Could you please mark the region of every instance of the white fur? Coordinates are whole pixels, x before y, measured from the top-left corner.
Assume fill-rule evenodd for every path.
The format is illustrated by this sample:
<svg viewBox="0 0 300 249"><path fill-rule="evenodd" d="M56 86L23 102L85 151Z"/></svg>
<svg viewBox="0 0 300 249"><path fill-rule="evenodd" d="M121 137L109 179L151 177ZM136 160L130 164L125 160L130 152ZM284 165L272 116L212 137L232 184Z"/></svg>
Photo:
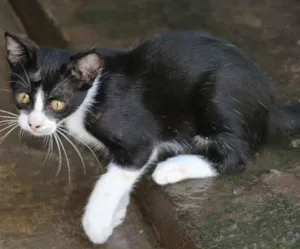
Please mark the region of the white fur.
<svg viewBox="0 0 300 249"><path fill-rule="evenodd" d="M19 125L22 129L27 131L31 133L36 136L44 136L52 134L56 130L57 126L55 121L51 120L45 115L44 110L44 93L41 87L40 87L37 92L35 96L34 107L32 111L29 114L21 111L18 120Z"/></svg>
<svg viewBox="0 0 300 249"><path fill-rule="evenodd" d="M82 224L86 234L94 244L100 244L105 243L112 233L114 228L123 222L129 202L129 196L134 186L134 185L145 171L147 167L157 156L157 150L154 150L148 161L141 170L127 169L113 163L109 164L107 173L101 176L99 180L98 180L86 206L84 215L82 220Z"/></svg>
<svg viewBox="0 0 300 249"><path fill-rule="evenodd" d="M37 92L35 96L35 98L34 111L41 112L43 111L44 107L44 102L45 98L44 93L42 89L42 87L40 87Z"/></svg>
<svg viewBox="0 0 300 249"><path fill-rule="evenodd" d="M201 157L196 155L179 155L168 159L158 164L152 176L153 179L157 184L162 185L170 184L174 183L188 179L213 177L218 175L217 172L210 163Z"/></svg>
<svg viewBox="0 0 300 249"><path fill-rule="evenodd" d="M96 95L97 90L99 81L100 76L101 78L101 73L100 73L93 83L92 87L89 90L83 102L77 110L71 115L64 120L66 127L73 135L77 137L82 141L92 146L96 149L101 149L106 152L106 149L103 143L102 143L96 138L89 133L86 129L84 123L85 117L88 113L89 111L89 107L93 104L95 95Z"/></svg>
<svg viewBox="0 0 300 249"><path fill-rule="evenodd" d="M135 183L142 174L143 170L128 170L112 163L109 165L107 173L101 176L96 184L87 204L82 222L85 232L91 241L95 244L100 244L105 243L112 233L114 228L118 225L121 224L126 214L127 206L129 202L129 194Z"/></svg>
<svg viewBox="0 0 300 249"><path fill-rule="evenodd" d="M120 202L118 207L114 214L114 217L113 226L116 227L123 223L123 222L125 219L127 211L127 208L130 202L130 193L126 194L125 195Z"/></svg>

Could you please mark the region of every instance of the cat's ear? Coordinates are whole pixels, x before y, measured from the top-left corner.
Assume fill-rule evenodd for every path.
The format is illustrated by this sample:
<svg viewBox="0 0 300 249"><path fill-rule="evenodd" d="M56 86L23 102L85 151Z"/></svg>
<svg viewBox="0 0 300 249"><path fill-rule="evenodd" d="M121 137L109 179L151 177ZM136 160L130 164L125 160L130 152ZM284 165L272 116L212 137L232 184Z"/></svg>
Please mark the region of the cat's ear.
<svg viewBox="0 0 300 249"><path fill-rule="evenodd" d="M14 35L8 32L5 32L4 37L5 37L6 57L9 63L12 67L19 65L21 65L25 67L31 62L34 60L38 46L30 40L26 40L26 39L19 36Z"/></svg>
<svg viewBox="0 0 300 249"><path fill-rule="evenodd" d="M88 51L88 52L77 54L71 57L69 62L67 66L69 73L78 80L85 84L91 85L98 74L100 69L102 65L102 61L99 54L97 52L93 51Z"/></svg>

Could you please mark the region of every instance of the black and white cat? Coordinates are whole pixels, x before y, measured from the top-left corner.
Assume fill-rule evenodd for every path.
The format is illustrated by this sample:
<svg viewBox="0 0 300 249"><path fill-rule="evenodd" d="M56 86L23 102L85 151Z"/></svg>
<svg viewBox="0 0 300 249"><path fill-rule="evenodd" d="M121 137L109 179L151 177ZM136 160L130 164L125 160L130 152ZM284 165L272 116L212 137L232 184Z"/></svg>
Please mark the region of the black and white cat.
<svg viewBox="0 0 300 249"><path fill-rule="evenodd" d="M11 70L11 86L14 100L19 111L18 122L22 129L36 136L47 136L56 134L62 127L82 141L103 152L108 162L107 172L99 178L87 204L82 222L86 234L93 243L100 244L106 242L116 226L124 220L131 190L150 165L157 164L152 176L154 181L161 185L178 182L187 179L213 177L221 173L228 173L244 170L246 164L271 135L300 128L300 110L299 105L280 107L276 105L273 93L263 73L233 45L219 39L194 32L177 31L148 40L128 52L109 49L95 49L78 53L51 48L40 47L33 43L11 34L5 33L7 57Z"/></svg>

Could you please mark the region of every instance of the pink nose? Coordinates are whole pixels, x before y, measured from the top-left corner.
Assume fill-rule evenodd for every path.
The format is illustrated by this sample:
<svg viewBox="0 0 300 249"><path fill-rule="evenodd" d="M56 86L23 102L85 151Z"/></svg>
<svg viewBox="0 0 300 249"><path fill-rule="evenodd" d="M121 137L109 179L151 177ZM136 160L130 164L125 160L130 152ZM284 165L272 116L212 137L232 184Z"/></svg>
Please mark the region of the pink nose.
<svg viewBox="0 0 300 249"><path fill-rule="evenodd" d="M40 125L34 125L30 123L27 124L31 127L31 128L35 130L40 128L42 126Z"/></svg>
<svg viewBox="0 0 300 249"><path fill-rule="evenodd" d="M28 118L28 125L32 128L30 129L36 130L40 129L43 125L43 122L44 118L43 113L35 111L31 112Z"/></svg>

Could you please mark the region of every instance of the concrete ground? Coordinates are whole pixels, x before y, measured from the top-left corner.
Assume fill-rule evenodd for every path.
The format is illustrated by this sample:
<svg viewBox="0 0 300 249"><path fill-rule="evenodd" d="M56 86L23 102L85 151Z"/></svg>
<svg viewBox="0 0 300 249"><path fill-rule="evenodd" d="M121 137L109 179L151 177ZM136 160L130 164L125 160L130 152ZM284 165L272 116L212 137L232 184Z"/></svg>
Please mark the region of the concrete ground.
<svg viewBox="0 0 300 249"><path fill-rule="evenodd" d="M299 99L300 82L300 21L299 16L300 6L298 0L252 0L205 0L201 1L189 0L117 0L111 1L87 0L38 0L45 15L57 28L56 32L50 26L38 25L35 16L39 16L28 3L34 0L10 0L15 6L26 25L26 29L37 42L48 45L82 47L104 46L120 48L127 48L146 38L177 29L191 29L218 35L240 46L268 75L277 92L279 100L283 102ZM135 196L136 202L143 212L143 218L150 223L157 239L167 249L300 249L300 153L299 149L300 139L294 138L276 141L276 145L260 153L247 172L241 175L220 177L214 180L193 180L162 188L155 185L150 179L143 181ZM3 197L8 200L2 204L0 199L0 227L0 243L6 243L2 248L39 248L45 244L52 248L89 248L89 244L82 233L79 222L84 203L94 180L100 170L91 156L85 153L89 171L88 176L82 176L82 172L74 151L70 154L72 159L72 184L68 186L66 170L58 177L53 178L58 164L56 156L42 168L38 168L46 154L38 146L29 140L20 147L16 135L5 146L1 145L4 162L2 170ZM125 225L118 230L106 246L112 248L148 248L156 246L152 239L152 233L141 223L138 210L132 204L132 211ZM26 161L26 168L20 163Z"/></svg>
<svg viewBox="0 0 300 249"><path fill-rule="evenodd" d="M87 176L83 174L81 162L74 151L68 150L71 162L71 184L69 184L65 161L61 173L55 178L55 174L59 163L58 155L55 151L51 158L42 166L47 149L42 150L38 149L42 144L24 136L20 137L18 128L0 145L0 249L71 249L94 248L84 235L80 222L84 206L94 182L101 172L101 168L88 152L85 158L87 166ZM117 230L107 245L96 248L125 249L151 249L158 248L148 228L142 221L138 210L133 202L130 208L129 213L124 225ZM12 103L9 88L8 68L4 56L4 38L0 37L0 80L1 84L0 95L0 109L9 110L15 113L15 109ZM18 33L24 33L23 27L12 11L7 1L0 1L0 32L2 36L5 30ZM10 130L3 130L6 126L0 123L0 139ZM6 115L0 112L1 117Z"/></svg>

